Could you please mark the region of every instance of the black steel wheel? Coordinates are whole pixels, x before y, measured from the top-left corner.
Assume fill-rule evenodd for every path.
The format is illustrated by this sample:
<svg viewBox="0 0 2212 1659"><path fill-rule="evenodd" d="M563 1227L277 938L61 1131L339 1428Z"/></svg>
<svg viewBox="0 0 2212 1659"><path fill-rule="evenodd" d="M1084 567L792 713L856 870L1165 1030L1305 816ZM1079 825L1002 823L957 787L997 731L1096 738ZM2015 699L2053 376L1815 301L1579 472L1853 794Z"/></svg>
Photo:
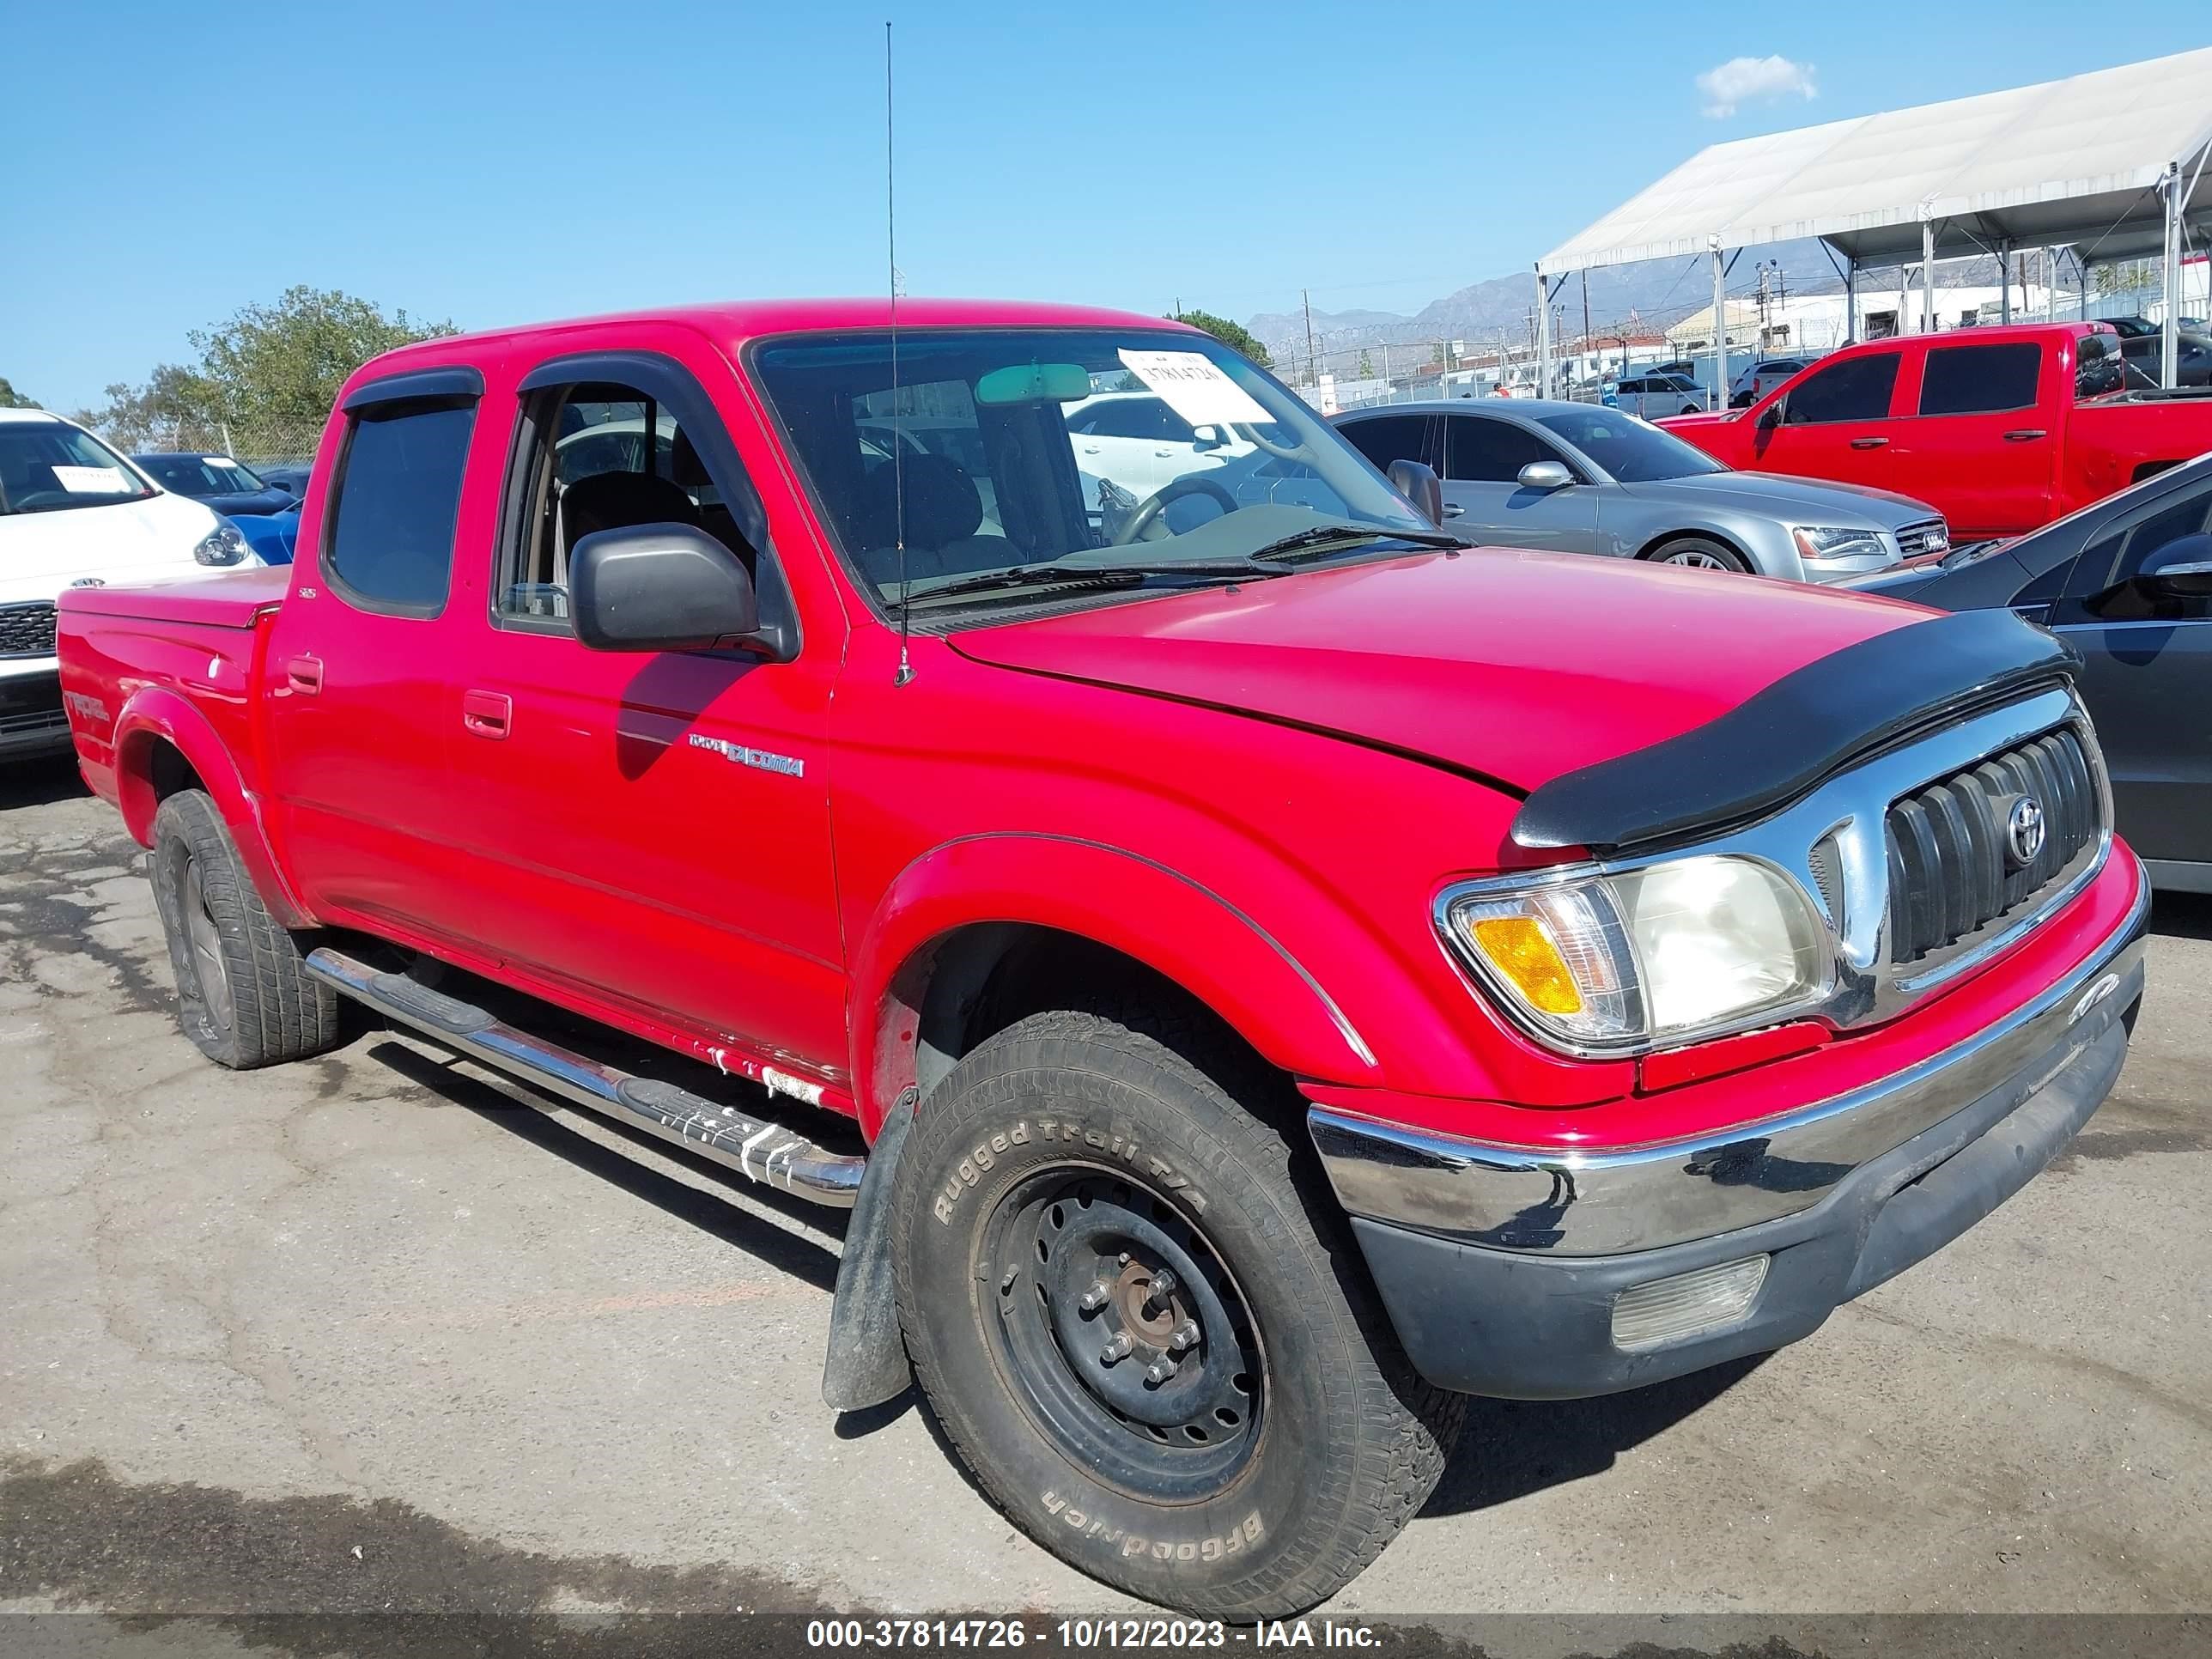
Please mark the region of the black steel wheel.
<svg viewBox="0 0 2212 1659"><path fill-rule="evenodd" d="M1439 1476L1465 1402L1423 1383L1406 1362L1309 1145L1288 1139L1271 1120L1299 1121L1287 1085L1201 1011L1179 1005L1044 1012L1018 1020L969 1054L921 1103L899 1157L890 1220L900 1325L920 1385L951 1443L989 1497L1034 1539L1084 1571L1152 1600L1223 1620L1286 1616L1323 1601L1358 1572L1414 1515Z"/></svg>
<svg viewBox="0 0 2212 1659"><path fill-rule="evenodd" d="M1189 1500L1224 1490L1243 1466L1257 1438L1264 1395L1265 1364L1241 1290L1202 1236L1158 1192L1105 1166L1041 1170L1001 1198L981 1242L986 1261L999 1271L1000 1318L985 1327L1012 1389L1066 1454L1134 1495L1161 1500Z"/></svg>

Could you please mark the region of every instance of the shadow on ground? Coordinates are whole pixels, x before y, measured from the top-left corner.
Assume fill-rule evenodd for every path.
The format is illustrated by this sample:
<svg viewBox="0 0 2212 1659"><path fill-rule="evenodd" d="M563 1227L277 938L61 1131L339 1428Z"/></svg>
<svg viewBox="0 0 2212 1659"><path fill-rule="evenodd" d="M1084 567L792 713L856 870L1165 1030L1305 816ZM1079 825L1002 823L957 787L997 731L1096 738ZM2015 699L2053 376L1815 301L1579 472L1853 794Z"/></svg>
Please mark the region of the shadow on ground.
<svg viewBox="0 0 2212 1659"><path fill-rule="evenodd" d="M89 792L78 772L72 756L45 757L0 764L0 812L88 796Z"/></svg>

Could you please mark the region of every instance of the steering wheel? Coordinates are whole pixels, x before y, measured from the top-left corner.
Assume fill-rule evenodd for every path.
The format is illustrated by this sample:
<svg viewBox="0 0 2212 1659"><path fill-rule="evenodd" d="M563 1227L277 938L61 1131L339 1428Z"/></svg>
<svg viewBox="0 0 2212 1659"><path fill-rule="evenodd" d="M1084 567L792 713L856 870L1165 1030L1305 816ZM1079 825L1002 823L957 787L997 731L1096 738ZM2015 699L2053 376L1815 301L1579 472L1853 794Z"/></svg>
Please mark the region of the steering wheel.
<svg viewBox="0 0 2212 1659"><path fill-rule="evenodd" d="M1264 452L1278 459L1286 460L1298 460L1307 458L1310 453L1309 447L1303 441L1287 447L1278 445L1262 435L1253 424L1243 424L1235 428L1243 438Z"/></svg>
<svg viewBox="0 0 2212 1659"><path fill-rule="evenodd" d="M1238 510L1238 503L1227 489L1209 477L1195 476L1177 479L1153 494L1133 513L1112 538L1109 545L1128 545L1158 520L1169 501L1194 494L1209 494L1221 504L1224 515Z"/></svg>

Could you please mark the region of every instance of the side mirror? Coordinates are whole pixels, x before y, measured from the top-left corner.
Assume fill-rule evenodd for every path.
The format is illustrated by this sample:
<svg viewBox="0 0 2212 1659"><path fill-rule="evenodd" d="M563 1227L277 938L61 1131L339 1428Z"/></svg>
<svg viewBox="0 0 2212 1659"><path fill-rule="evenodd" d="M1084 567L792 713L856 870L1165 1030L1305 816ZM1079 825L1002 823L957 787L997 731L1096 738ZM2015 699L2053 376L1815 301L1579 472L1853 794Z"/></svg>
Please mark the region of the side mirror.
<svg viewBox="0 0 2212 1659"><path fill-rule="evenodd" d="M1571 486L1575 481L1571 471L1561 462L1540 460L1525 465L1516 475L1518 486L1528 489L1548 492Z"/></svg>
<svg viewBox="0 0 2212 1659"><path fill-rule="evenodd" d="M1444 516L1440 480L1435 471L1425 464L1406 459L1391 461L1385 472L1389 482L1432 524L1442 526Z"/></svg>
<svg viewBox="0 0 2212 1659"><path fill-rule="evenodd" d="M1194 428L1194 435L1193 447L1196 453L1206 453L1223 448L1227 441L1220 428L1213 425L1200 425Z"/></svg>
<svg viewBox="0 0 2212 1659"><path fill-rule="evenodd" d="M603 651L657 652L704 649L739 641L758 631L758 609L752 580L742 564L720 541L697 528L675 522L612 528L585 536L576 543L569 559L569 605L579 640L588 647Z"/></svg>
<svg viewBox="0 0 2212 1659"><path fill-rule="evenodd" d="M1757 424L1758 430L1763 433L1771 431L1779 424L1782 419L1783 404L1780 399L1768 404L1759 416Z"/></svg>
<svg viewBox="0 0 2212 1659"><path fill-rule="evenodd" d="M2137 588L2156 596L2178 599L2201 599L2212 597L2212 535L2200 533L2180 537L2155 550L2143 560L2133 579Z"/></svg>

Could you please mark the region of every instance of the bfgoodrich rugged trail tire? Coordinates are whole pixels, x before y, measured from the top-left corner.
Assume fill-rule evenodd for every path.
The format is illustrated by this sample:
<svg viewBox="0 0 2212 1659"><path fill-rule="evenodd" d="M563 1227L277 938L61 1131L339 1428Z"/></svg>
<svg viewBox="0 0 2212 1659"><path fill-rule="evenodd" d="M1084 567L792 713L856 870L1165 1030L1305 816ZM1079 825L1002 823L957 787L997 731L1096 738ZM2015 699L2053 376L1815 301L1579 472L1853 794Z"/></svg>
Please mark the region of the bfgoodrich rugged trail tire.
<svg viewBox="0 0 2212 1659"><path fill-rule="evenodd" d="M179 997L179 1020L185 1033L207 1056L228 1067L245 1069L307 1056L332 1048L341 1040L338 1000L332 988L307 975L299 944L270 915L240 861L212 799L200 790L173 793L162 802L155 818L151 875Z"/></svg>
<svg viewBox="0 0 2212 1659"><path fill-rule="evenodd" d="M1288 1615L1324 1600L1359 1572L1406 1525L1434 1487L1464 1415L1465 1400L1423 1384L1403 1358L1312 1159L1240 1103L1281 1093L1281 1085L1227 1036L1172 1012L1038 1013L1012 1025L966 1056L924 1104L902 1157L893 1220L900 1321L921 1385L949 1438L991 1498L1032 1537L1082 1571L1158 1602L1226 1620Z"/></svg>

